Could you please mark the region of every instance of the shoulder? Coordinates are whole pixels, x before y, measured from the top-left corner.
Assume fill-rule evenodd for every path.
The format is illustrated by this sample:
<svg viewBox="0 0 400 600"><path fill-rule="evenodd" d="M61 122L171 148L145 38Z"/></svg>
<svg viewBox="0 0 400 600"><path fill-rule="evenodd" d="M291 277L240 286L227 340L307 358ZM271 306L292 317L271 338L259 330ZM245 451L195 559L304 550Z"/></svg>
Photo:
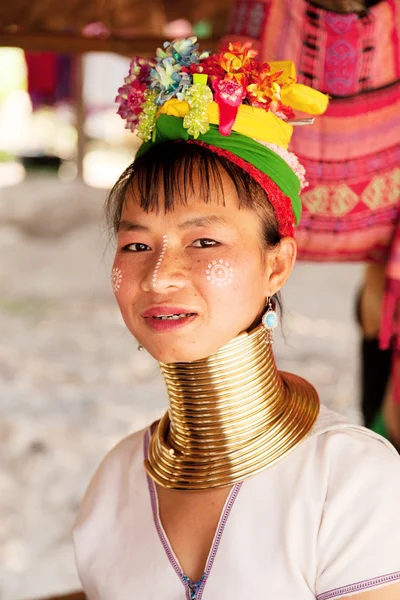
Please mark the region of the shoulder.
<svg viewBox="0 0 400 600"><path fill-rule="evenodd" d="M100 464L96 472L92 481L98 478L112 475L116 477L122 474L125 468L134 466L138 462L143 463L146 439L150 428L146 428L133 433L124 438L115 446L109 451Z"/></svg>
<svg viewBox="0 0 400 600"><path fill-rule="evenodd" d="M385 439L364 427L348 423L343 417L321 406L321 414L304 445L304 450L318 474L319 480L326 490L339 495L343 489L346 494L351 487L366 490L380 485L389 492L400 494L400 457L392 445Z"/></svg>
<svg viewBox="0 0 400 600"><path fill-rule="evenodd" d="M382 462L387 464L389 468L400 469L400 457L395 449L386 439L364 427L350 423L342 416L322 406L320 414L306 442L311 442L311 447L322 457L332 463L337 463L345 459L341 466L346 468L346 464L357 462L361 464L368 462L370 466L374 465L382 466Z"/></svg>
<svg viewBox="0 0 400 600"><path fill-rule="evenodd" d="M285 478L292 478L293 482L298 482L300 477L303 484L308 489L312 488L319 498L321 503L332 497L339 498L351 492L362 494L371 489L371 495L379 494L379 488L390 496L400 497L400 456L388 441L366 428L349 423L342 417L322 406L321 414L309 435L289 456L276 466L281 476L285 471Z"/></svg>
<svg viewBox="0 0 400 600"><path fill-rule="evenodd" d="M148 429L137 432L125 438L114 447L105 457L96 471L82 500L72 532L76 563L79 575L87 595L94 598L100 597L96 585L99 570L105 569L109 563L110 557L110 548L118 546L123 538L126 524L134 511L141 513L147 490L147 478L143 463ZM104 540L107 540L107 550L104 549Z"/></svg>
<svg viewBox="0 0 400 600"><path fill-rule="evenodd" d="M92 478L81 503L75 526L76 528L87 519L88 515L109 508L118 501L118 497L122 494L125 486L133 484L135 479L142 479L144 470L143 465L145 445L149 430L146 428L130 435L119 442L103 459Z"/></svg>
<svg viewBox="0 0 400 600"><path fill-rule="evenodd" d="M364 580L366 588L377 585L392 573L400 573L400 559L397 551L400 546L400 515L397 502L400 497L400 458L395 449L383 438L365 428L338 421L331 414L331 425L310 436L308 441L318 467L319 483L322 487L324 497L317 540L318 553L317 586L319 594L323 596L328 590L343 589L337 596L345 595L351 591L351 585Z"/></svg>

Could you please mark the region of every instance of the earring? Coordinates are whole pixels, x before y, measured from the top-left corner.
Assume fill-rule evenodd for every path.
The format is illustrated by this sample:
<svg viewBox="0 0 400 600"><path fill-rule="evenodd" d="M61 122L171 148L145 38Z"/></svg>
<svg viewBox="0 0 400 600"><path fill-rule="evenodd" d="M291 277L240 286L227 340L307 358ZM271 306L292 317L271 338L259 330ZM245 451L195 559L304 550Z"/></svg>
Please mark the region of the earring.
<svg viewBox="0 0 400 600"><path fill-rule="evenodd" d="M267 338L269 343L273 343L273 333L274 329L278 326L279 320L278 314L275 311L270 297L268 297L267 304L267 310L262 318L262 323L267 332Z"/></svg>
<svg viewBox="0 0 400 600"><path fill-rule="evenodd" d="M141 352L142 350L143 352L144 348L140 343L137 348L137 350Z"/></svg>

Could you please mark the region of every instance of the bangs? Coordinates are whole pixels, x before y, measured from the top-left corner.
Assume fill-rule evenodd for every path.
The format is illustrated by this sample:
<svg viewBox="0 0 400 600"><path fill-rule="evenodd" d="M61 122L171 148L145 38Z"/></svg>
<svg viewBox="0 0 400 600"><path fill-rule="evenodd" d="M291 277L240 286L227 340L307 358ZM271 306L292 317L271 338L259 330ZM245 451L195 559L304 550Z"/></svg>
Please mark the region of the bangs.
<svg viewBox="0 0 400 600"><path fill-rule="evenodd" d="M224 192L223 173L229 176L236 190L240 207L253 208L258 204L269 205L267 195L261 187L247 172L224 157L217 154L205 147L194 143L184 143L179 141L156 144L148 151L135 160L124 172L110 191L106 204L106 214L107 220L116 233L118 231L123 207L128 198L133 198L145 212L172 212L177 204L186 205L191 198L202 199L205 203L216 202L224 203Z"/></svg>

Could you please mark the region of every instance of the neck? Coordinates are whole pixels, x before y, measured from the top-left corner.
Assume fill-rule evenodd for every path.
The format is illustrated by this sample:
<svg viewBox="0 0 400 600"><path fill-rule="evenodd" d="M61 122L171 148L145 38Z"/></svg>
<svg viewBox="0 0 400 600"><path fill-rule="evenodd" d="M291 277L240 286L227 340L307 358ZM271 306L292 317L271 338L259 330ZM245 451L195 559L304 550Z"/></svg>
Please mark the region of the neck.
<svg viewBox="0 0 400 600"><path fill-rule="evenodd" d="M146 468L149 474L159 485L176 489L194 490L231 485L275 463L302 441L312 427L318 413L319 404L317 394L311 385L295 376L278 372L265 329L261 324L253 332L241 334L213 355L205 359L189 363L161 364L161 369L166 383L169 399L169 411L161 420L152 436Z"/></svg>

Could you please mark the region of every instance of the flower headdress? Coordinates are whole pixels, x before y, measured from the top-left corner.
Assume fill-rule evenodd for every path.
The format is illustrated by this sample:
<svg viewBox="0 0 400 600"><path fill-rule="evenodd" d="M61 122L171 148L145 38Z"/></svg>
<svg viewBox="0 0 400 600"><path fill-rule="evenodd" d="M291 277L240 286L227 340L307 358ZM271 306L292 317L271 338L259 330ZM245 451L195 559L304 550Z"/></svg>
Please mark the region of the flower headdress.
<svg viewBox="0 0 400 600"><path fill-rule="evenodd" d="M227 157L250 173L267 192L276 214L281 235L292 235L301 213L300 190L306 186L305 173L296 156L287 150L292 133L296 110L311 114L321 114L327 109L328 97L297 82L293 61L267 62L256 61L257 53L250 43L231 42L215 54L199 51L196 37L165 42L163 49L158 49L154 59L135 58L131 61L129 73L115 100L119 103L118 113L126 122L126 126L144 141L138 154L145 152L155 143L168 140L181 140L206 145L212 150Z"/></svg>

